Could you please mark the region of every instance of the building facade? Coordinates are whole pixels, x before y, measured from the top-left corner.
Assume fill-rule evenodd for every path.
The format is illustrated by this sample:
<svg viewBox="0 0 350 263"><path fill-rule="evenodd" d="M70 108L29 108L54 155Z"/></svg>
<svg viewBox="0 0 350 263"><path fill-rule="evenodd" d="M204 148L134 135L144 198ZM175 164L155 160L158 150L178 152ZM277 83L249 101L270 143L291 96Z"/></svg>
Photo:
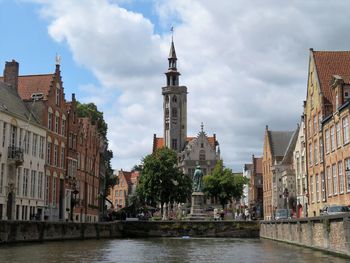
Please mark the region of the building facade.
<svg viewBox="0 0 350 263"><path fill-rule="evenodd" d="M306 138L307 166L308 180L309 216L318 216L322 208L326 205L339 204L350 205L350 190L348 174L349 143L349 118L347 112L347 103L349 99L348 78L350 71L350 51L315 51L310 48L307 94L304 113L306 130L305 134Z"/></svg>
<svg viewBox="0 0 350 263"><path fill-rule="evenodd" d="M262 157L258 158L256 158L253 154L252 156L252 163L249 168L249 165L247 168L251 170L250 182L249 183L248 197L249 211L252 219L258 219L263 218L263 182L262 161Z"/></svg>
<svg viewBox="0 0 350 263"><path fill-rule="evenodd" d="M121 170L117 172L118 182L111 190L108 199L112 201L114 209L117 210L125 207L129 205L130 203L130 199L136 192L136 188L138 184L140 175L141 174L137 171L131 171L131 172Z"/></svg>
<svg viewBox="0 0 350 263"><path fill-rule="evenodd" d="M295 185L293 182L295 175L293 172L293 152L295 145L299 128L295 131L270 131L266 125L264 143L262 164L263 166L263 194L264 216L264 220L270 220L274 218L275 210L283 208L289 208L294 205L295 191Z"/></svg>
<svg viewBox="0 0 350 263"><path fill-rule="evenodd" d="M45 180L44 176L45 170L45 144L46 130L41 126L37 119L22 101L17 92L16 85L5 71L5 80L7 83L0 82L0 136L1 140L0 147L0 219L13 220L43 220L44 216L44 188ZM16 61L7 62L8 67L13 66L15 71L19 69Z"/></svg>
<svg viewBox="0 0 350 263"><path fill-rule="evenodd" d="M302 116L300 123L300 127L298 137L293 154L293 163L295 174L296 189L297 203L297 218L304 217L308 217L308 203L307 188L308 186L306 168L306 159L305 128L304 119Z"/></svg>

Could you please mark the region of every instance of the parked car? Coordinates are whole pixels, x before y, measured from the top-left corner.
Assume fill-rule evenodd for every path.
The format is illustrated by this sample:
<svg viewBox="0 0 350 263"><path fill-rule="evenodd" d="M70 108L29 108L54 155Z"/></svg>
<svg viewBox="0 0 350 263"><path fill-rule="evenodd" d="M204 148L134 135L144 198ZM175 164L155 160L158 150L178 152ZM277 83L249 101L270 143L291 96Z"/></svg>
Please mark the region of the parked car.
<svg viewBox="0 0 350 263"><path fill-rule="evenodd" d="M329 206L326 206L322 209L320 211L320 215L335 215L350 212L350 210L348 206L342 205L333 205Z"/></svg>
<svg viewBox="0 0 350 263"><path fill-rule="evenodd" d="M275 214L275 220L290 219L292 214L292 211L289 209L276 209Z"/></svg>

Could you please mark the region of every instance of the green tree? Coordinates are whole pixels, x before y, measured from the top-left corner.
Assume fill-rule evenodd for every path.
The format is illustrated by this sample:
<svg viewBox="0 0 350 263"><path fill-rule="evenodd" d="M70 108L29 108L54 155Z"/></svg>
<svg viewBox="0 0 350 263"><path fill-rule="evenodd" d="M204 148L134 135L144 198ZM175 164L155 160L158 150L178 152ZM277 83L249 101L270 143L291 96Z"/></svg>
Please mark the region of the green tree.
<svg viewBox="0 0 350 263"><path fill-rule="evenodd" d="M247 179L241 175L234 174L231 169L223 167L223 163L221 159L216 165L212 173L204 177L203 182L204 180L204 187L203 191L210 197L214 197L214 198L218 199L223 208L224 208L227 203L240 198L243 194L243 186L247 183Z"/></svg>
<svg viewBox="0 0 350 263"><path fill-rule="evenodd" d="M192 180L181 172L177 167L177 155L175 151L167 148L163 148L158 150L154 153L146 156L142 162L142 170L138 187L137 192L139 199L150 205L155 205L160 202L162 216L164 211L163 210L164 204L172 204L175 202L185 202L190 195L192 190Z"/></svg>

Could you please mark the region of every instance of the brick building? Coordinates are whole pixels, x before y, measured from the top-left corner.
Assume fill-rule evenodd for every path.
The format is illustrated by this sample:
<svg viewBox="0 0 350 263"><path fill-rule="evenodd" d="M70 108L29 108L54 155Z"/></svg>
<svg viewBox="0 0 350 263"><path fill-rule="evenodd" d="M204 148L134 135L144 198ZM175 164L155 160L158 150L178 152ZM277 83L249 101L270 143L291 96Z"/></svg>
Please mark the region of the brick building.
<svg viewBox="0 0 350 263"><path fill-rule="evenodd" d="M118 179L118 183L111 189L110 194L107 198L112 201L114 208L115 209L119 209L125 207L129 205L129 200L132 195L135 194L137 185L139 181L140 173L137 171L131 171L131 172L120 170L117 175Z"/></svg>
<svg viewBox="0 0 350 263"><path fill-rule="evenodd" d="M315 51L310 48L307 95L304 113L306 129L307 168L308 174L309 215L319 215L320 211L325 205L337 204L350 205L350 175L348 169L350 166L349 156L350 158L349 115L349 97L350 92L349 88L350 62L350 51Z"/></svg>
<svg viewBox="0 0 350 263"><path fill-rule="evenodd" d="M250 165L251 173L249 185L248 200L250 212L253 218L263 218L263 182L262 161L262 157L258 158L253 155L252 156L252 164Z"/></svg>
<svg viewBox="0 0 350 263"><path fill-rule="evenodd" d="M288 201L295 197L295 180L295 175L293 171L293 152L295 145L299 128L295 131L270 131L266 125L264 143L262 164L263 170L263 193L264 219L269 220L274 218L275 209L286 208L290 205Z"/></svg>
<svg viewBox="0 0 350 263"><path fill-rule="evenodd" d="M99 133L97 125L92 122L90 117L79 118L77 114L75 97L73 93L71 102L66 102L60 70L59 60L57 58L55 72L50 74L26 75L18 75L18 63L14 61L6 63L5 71L5 77L1 77L0 81L5 81L17 87L19 96L37 118L39 125L47 131L43 140L45 156L44 195L43 216L45 220L72 220L83 222L95 222L99 220L100 191L99 178L104 170L100 166L101 151L105 149L103 141Z"/></svg>
<svg viewBox="0 0 350 263"><path fill-rule="evenodd" d="M103 147L101 147L101 138L98 129L97 124L91 122L90 118L86 117L84 118L78 118L79 125L79 129L76 134L72 132L71 140L69 140L69 147L77 147L77 173L76 186L78 193L77 192L73 215L74 221L83 222L97 222L99 219L99 202L100 194L99 190L100 166L100 154Z"/></svg>

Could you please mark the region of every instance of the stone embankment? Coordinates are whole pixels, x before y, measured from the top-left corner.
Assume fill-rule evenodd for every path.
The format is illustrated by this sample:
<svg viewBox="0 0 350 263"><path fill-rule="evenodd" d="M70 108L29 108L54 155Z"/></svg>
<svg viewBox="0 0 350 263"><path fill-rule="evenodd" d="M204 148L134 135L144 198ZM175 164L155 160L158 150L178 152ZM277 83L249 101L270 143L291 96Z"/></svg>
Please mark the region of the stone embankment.
<svg viewBox="0 0 350 263"><path fill-rule="evenodd" d="M312 248L347 256L350 256L350 213L346 213L346 214L298 219L275 221L260 221L260 237L280 241Z"/></svg>
<svg viewBox="0 0 350 263"><path fill-rule="evenodd" d="M21 242L28 242L58 240L64 240L106 238L143 237L179 237L183 236L198 237L223 237L246 238L259 238L259 225L257 222L235 221L153 221L148 222L138 221L123 221L103 223L82 223L60 222L46 222L24 221L0 221L0 244L5 244Z"/></svg>

